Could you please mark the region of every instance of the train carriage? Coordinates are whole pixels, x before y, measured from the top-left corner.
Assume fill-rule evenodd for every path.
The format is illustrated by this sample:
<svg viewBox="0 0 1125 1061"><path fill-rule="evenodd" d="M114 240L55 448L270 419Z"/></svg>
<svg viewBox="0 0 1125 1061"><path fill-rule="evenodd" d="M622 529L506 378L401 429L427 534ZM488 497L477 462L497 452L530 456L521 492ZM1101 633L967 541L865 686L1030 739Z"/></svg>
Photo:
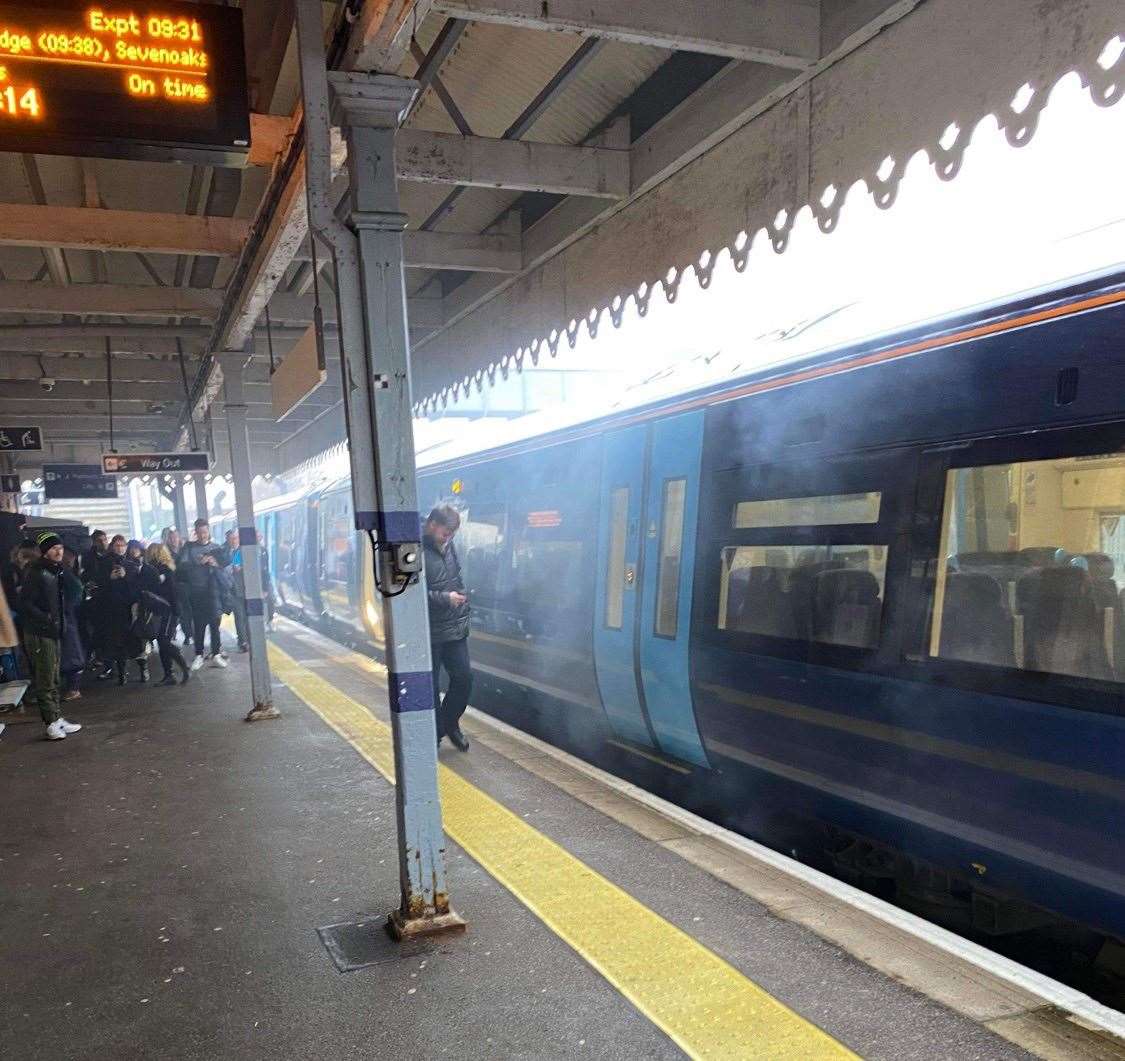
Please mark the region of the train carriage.
<svg viewBox="0 0 1125 1061"><path fill-rule="evenodd" d="M1002 934L1065 919L1125 940L1125 689L1125 358L1122 353L1125 289L1118 281L1097 280L879 340L473 452L454 444L427 455L419 472L421 505L453 500L465 519L458 543L473 608L473 655L478 705L737 830L983 932ZM301 611L378 643L369 547L352 530L347 482L311 493L277 514L283 548L319 557L317 602L304 590Z"/></svg>

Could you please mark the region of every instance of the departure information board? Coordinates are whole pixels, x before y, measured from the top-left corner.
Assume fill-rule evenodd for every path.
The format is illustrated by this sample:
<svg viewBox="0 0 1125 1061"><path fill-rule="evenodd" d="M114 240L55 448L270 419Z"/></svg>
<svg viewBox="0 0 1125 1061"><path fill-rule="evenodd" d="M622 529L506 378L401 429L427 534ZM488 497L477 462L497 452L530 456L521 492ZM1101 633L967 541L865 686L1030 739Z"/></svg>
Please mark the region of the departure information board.
<svg viewBox="0 0 1125 1061"><path fill-rule="evenodd" d="M250 137L241 10L209 4L159 2L94 4L69 0L0 2L0 150L38 153L199 162L234 165L244 164Z"/></svg>

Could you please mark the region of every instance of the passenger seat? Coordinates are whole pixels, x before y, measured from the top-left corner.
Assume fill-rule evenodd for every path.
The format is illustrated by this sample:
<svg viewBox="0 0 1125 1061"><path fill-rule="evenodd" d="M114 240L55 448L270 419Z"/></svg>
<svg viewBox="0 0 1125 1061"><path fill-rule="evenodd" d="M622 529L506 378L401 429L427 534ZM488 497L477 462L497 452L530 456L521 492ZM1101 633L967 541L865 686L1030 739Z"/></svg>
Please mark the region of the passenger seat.
<svg viewBox="0 0 1125 1061"><path fill-rule="evenodd" d="M786 638L795 638L796 630L790 596L786 589L788 571L779 568L764 566L747 568L741 604L737 613L730 609L727 613L736 615L736 627L739 631Z"/></svg>
<svg viewBox="0 0 1125 1061"><path fill-rule="evenodd" d="M940 657L1010 667L1015 665L1013 638L1013 620L1006 605L1006 595L999 581L988 574L949 573L946 579L941 628Z"/></svg>
<svg viewBox="0 0 1125 1061"><path fill-rule="evenodd" d="M835 644L869 648L877 643L881 604L878 581L871 572L851 569L825 570L816 576L813 604L813 640Z"/></svg>
<svg viewBox="0 0 1125 1061"><path fill-rule="evenodd" d="M1036 572L1034 584L1026 577L1020 581L1019 590L1025 613L1025 637L1028 651L1026 666L1031 669L1105 680L1112 677L1104 645L1104 622L1096 600L1092 582L1087 572L1077 567L1064 566L1045 568Z"/></svg>

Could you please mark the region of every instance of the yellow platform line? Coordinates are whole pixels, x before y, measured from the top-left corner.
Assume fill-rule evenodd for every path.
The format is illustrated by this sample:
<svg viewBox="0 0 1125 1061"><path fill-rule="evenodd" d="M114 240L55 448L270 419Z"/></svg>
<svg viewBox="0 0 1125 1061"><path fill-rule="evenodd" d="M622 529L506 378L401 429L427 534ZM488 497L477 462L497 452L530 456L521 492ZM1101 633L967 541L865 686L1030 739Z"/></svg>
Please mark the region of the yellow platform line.
<svg viewBox="0 0 1125 1061"><path fill-rule="evenodd" d="M439 781L446 833L689 1055L696 1058L850 1058L856 1056L823 1031L795 1013L710 950L629 895L446 766L439 764ZM391 729L357 701L271 644L270 661L276 675L385 777L394 782Z"/></svg>

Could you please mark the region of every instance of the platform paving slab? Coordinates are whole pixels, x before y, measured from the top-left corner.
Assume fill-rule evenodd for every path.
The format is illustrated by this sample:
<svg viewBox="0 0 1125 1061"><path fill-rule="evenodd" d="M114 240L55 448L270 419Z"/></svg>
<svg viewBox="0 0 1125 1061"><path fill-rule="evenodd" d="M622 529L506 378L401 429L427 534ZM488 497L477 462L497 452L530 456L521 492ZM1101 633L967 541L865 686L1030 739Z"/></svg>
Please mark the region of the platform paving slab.
<svg viewBox="0 0 1125 1061"><path fill-rule="evenodd" d="M384 914L398 898L392 791L385 781L282 686L274 689L283 719L251 726L240 721L250 694L246 660L236 657L227 671L204 670L182 689L99 688L69 710L84 731L62 742L45 742L40 725L13 727L0 740L0 940L0 1053L5 1059L202 1058L548 1057L667 1058L683 1056L667 1038L454 845L448 853L459 906L471 913L469 934L358 972L338 973L316 933L321 926Z"/></svg>

